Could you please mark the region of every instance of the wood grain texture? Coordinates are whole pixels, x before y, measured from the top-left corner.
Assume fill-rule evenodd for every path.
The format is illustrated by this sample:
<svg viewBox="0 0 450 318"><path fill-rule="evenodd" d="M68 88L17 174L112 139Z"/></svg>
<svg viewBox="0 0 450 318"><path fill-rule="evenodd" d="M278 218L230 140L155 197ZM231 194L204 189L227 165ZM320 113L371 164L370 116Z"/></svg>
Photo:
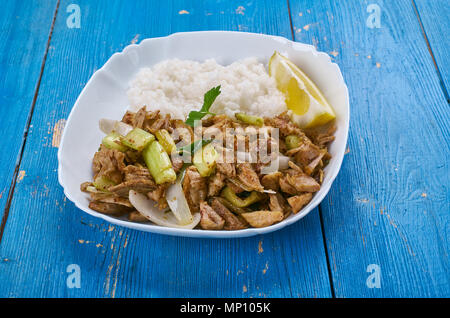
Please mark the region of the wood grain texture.
<svg viewBox="0 0 450 318"><path fill-rule="evenodd" d="M289 1L296 40L316 45L318 49L329 53L341 69L348 85L351 105L349 148L339 175L321 206L334 288L337 297L450 297L450 274L448 257L450 224L449 187L449 118L448 107L411 1L376 1L381 9L381 28L366 28L367 6L374 1ZM365 271L370 264L379 265L382 282L380 288L370 288L365 284L370 274Z"/></svg>
<svg viewBox="0 0 450 318"><path fill-rule="evenodd" d="M430 48L434 57L438 71L442 81L447 99L449 98L448 93L450 89L450 64L449 66L450 56L449 50L450 44L450 39L448 35L450 28L450 6L448 1L444 0L436 0L432 1L422 0L413 0L418 12L419 18L423 26L425 35L429 42Z"/></svg>
<svg viewBox="0 0 450 318"><path fill-rule="evenodd" d="M203 4L198 1L151 2L147 1L123 2L100 1L78 1L82 16L81 29L67 29L66 24L66 7L72 1L62 1L56 23L29 136L20 169L26 172L25 176L17 185L0 249L0 296L15 297L327 297L331 295L319 216L316 209L300 222L281 231L258 237L228 240L194 239L171 237L145 233L109 225L78 210L65 198L57 180L57 149L49 141L62 124L81 90L89 78L113 53L121 50L131 42L180 31L216 29L261 32L291 37L287 1L220 1ZM81 289L68 289L66 267L71 264L79 264L81 271Z"/></svg>
<svg viewBox="0 0 450 318"><path fill-rule="evenodd" d="M1 120L0 129L1 144L2 150L0 154L0 219L3 215L16 165L22 145L28 117L33 101L40 73L41 66L46 49L46 45L57 1L48 1L44 7L35 2L11 1L2 1L2 7L0 11L0 72L1 76L0 87L0 116ZM18 178L22 177L19 172Z"/></svg>

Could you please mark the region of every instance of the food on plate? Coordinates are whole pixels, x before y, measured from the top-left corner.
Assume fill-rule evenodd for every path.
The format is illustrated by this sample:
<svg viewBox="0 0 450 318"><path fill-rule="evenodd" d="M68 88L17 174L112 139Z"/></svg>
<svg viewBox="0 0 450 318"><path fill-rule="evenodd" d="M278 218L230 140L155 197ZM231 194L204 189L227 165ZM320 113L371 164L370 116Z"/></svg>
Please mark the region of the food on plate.
<svg viewBox="0 0 450 318"><path fill-rule="evenodd" d="M291 62L276 52L269 67L272 77L267 74L264 65L251 58L224 67L211 60L201 63L191 61L171 60L162 62L151 69L143 69L132 82L128 94L131 106L120 121L107 119L100 120L99 127L106 134L93 158L93 180L82 184L80 189L90 195L90 209L113 216L124 217L133 222L150 222L162 226L187 229L218 230L238 230L271 226L302 210L312 199L315 192L319 191L324 177L324 169L331 158L327 148L334 139L334 112L316 86ZM308 107L293 100L293 82L310 98L309 108L301 115L298 109ZM286 73L285 67L295 81L289 80L288 89L283 89ZM313 107L323 107L320 114Z"/></svg>

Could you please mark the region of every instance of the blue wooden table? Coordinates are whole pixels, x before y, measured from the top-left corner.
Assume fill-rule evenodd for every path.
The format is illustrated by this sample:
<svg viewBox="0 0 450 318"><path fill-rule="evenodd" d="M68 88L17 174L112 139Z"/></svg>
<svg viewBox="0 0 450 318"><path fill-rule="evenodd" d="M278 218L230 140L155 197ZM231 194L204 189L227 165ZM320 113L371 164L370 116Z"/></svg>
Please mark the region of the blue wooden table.
<svg viewBox="0 0 450 318"><path fill-rule="evenodd" d="M446 0L323 0L195 1L191 0L155 1L59 0L33 1L3 0L0 12L0 174L0 211L2 218L0 233L0 297L450 297L449 243L450 225L449 183L450 125L449 104L450 66L450 3ZM327 52L340 67L349 88L351 111L349 142L342 168L328 195L319 207L299 222L280 231L257 237L225 240L170 237L140 232L108 224L85 214L66 199L57 180L57 150L64 123L77 97L90 77L114 53L145 38L198 30L230 30L272 34L315 45L319 50ZM79 273L79 286L73 279Z"/></svg>

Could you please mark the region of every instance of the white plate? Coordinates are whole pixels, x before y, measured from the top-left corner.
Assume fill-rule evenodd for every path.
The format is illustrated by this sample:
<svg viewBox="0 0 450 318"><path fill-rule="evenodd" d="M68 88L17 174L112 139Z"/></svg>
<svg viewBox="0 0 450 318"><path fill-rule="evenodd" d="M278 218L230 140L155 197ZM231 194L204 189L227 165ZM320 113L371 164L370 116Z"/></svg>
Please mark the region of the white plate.
<svg viewBox="0 0 450 318"><path fill-rule="evenodd" d="M139 44L128 45L121 53L115 53L102 68L95 72L79 96L70 114L63 134L58 153L58 178L66 196L80 209L95 217L101 218L111 223L138 230L170 235L194 237L211 237L220 238L243 237L266 233L280 229L301 219L319 204L328 192L340 169L346 147L349 124L349 108L348 91L339 68L326 53L316 51L313 46L291 41L281 37L241 32L207 31L199 32L176 33L166 37L146 39ZM318 86L336 111L337 123L336 140L331 144L330 151L332 158L325 170L324 182L309 204L298 213L289 217L281 222L265 228L252 228L236 231L189 230L163 227L151 224L132 223L126 220L105 215L90 209L88 196L80 191L80 184L92 179L92 158L102 140L103 134L98 127L99 118L121 119L128 106L127 93L128 84L139 69L170 58L188 59L200 61L213 57L220 63L225 65L246 57L257 57L266 64L275 50L286 56L301 68Z"/></svg>

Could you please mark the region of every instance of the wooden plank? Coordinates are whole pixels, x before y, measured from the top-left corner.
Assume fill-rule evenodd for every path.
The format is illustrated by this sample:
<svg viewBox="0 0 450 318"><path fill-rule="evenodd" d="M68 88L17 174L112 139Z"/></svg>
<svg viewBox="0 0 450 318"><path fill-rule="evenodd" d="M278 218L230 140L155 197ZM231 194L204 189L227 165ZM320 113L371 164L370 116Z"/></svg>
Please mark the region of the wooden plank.
<svg viewBox="0 0 450 318"><path fill-rule="evenodd" d="M448 107L412 5L410 1L390 1L378 2L381 10L381 27L372 29L365 26L369 15L367 8L373 1L289 1L296 40L316 45L320 50L328 52L341 69L349 89L351 108L351 117L348 151L339 175L321 207L335 293L337 297L450 297L448 252L449 248L449 125ZM371 264L378 266L381 279L380 289L366 283L373 270Z"/></svg>
<svg viewBox="0 0 450 318"><path fill-rule="evenodd" d="M3 1L0 16L0 71L2 78L0 85L0 134L1 138L0 167L0 215L3 215L15 170L16 165L22 145L28 117L40 75L41 66L46 50L46 45L49 35L51 25L56 6L56 1L48 1L46 6L42 7L37 2L29 3L13 1ZM22 178L22 172L17 177Z"/></svg>
<svg viewBox="0 0 450 318"><path fill-rule="evenodd" d="M113 54L133 41L180 31L216 29L262 32L290 36L289 16L286 2L258 1L259 2L222 1L217 4L186 1L169 2L163 6L156 2L143 1L124 4L104 0L92 2L79 1L82 15L81 29L67 29L66 24L66 8L71 1L61 2L42 83L32 124L34 128L30 133L20 169L26 171L26 175L17 185L0 251L0 296L97 297L330 297L330 288L323 242L317 210L296 224L273 234L243 239L223 240L178 238L139 232L110 225L93 218L76 209L72 203L66 200L57 181L57 150L50 141L57 139L63 122L88 78ZM81 289L70 289L66 286L67 268L71 264L79 265L81 272Z"/></svg>
<svg viewBox="0 0 450 318"><path fill-rule="evenodd" d="M414 3L417 9L418 16L423 26L423 30L430 47L429 48L431 51L435 60L437 70L442 81L447 99L449 100L448 92L450 88L450 67L448 62L450 59L450 54L448 50L450 46L450 40L447 34L450 27L450 7L448 1L442 0L427 1L423 0L414 0Z"/></svg>

